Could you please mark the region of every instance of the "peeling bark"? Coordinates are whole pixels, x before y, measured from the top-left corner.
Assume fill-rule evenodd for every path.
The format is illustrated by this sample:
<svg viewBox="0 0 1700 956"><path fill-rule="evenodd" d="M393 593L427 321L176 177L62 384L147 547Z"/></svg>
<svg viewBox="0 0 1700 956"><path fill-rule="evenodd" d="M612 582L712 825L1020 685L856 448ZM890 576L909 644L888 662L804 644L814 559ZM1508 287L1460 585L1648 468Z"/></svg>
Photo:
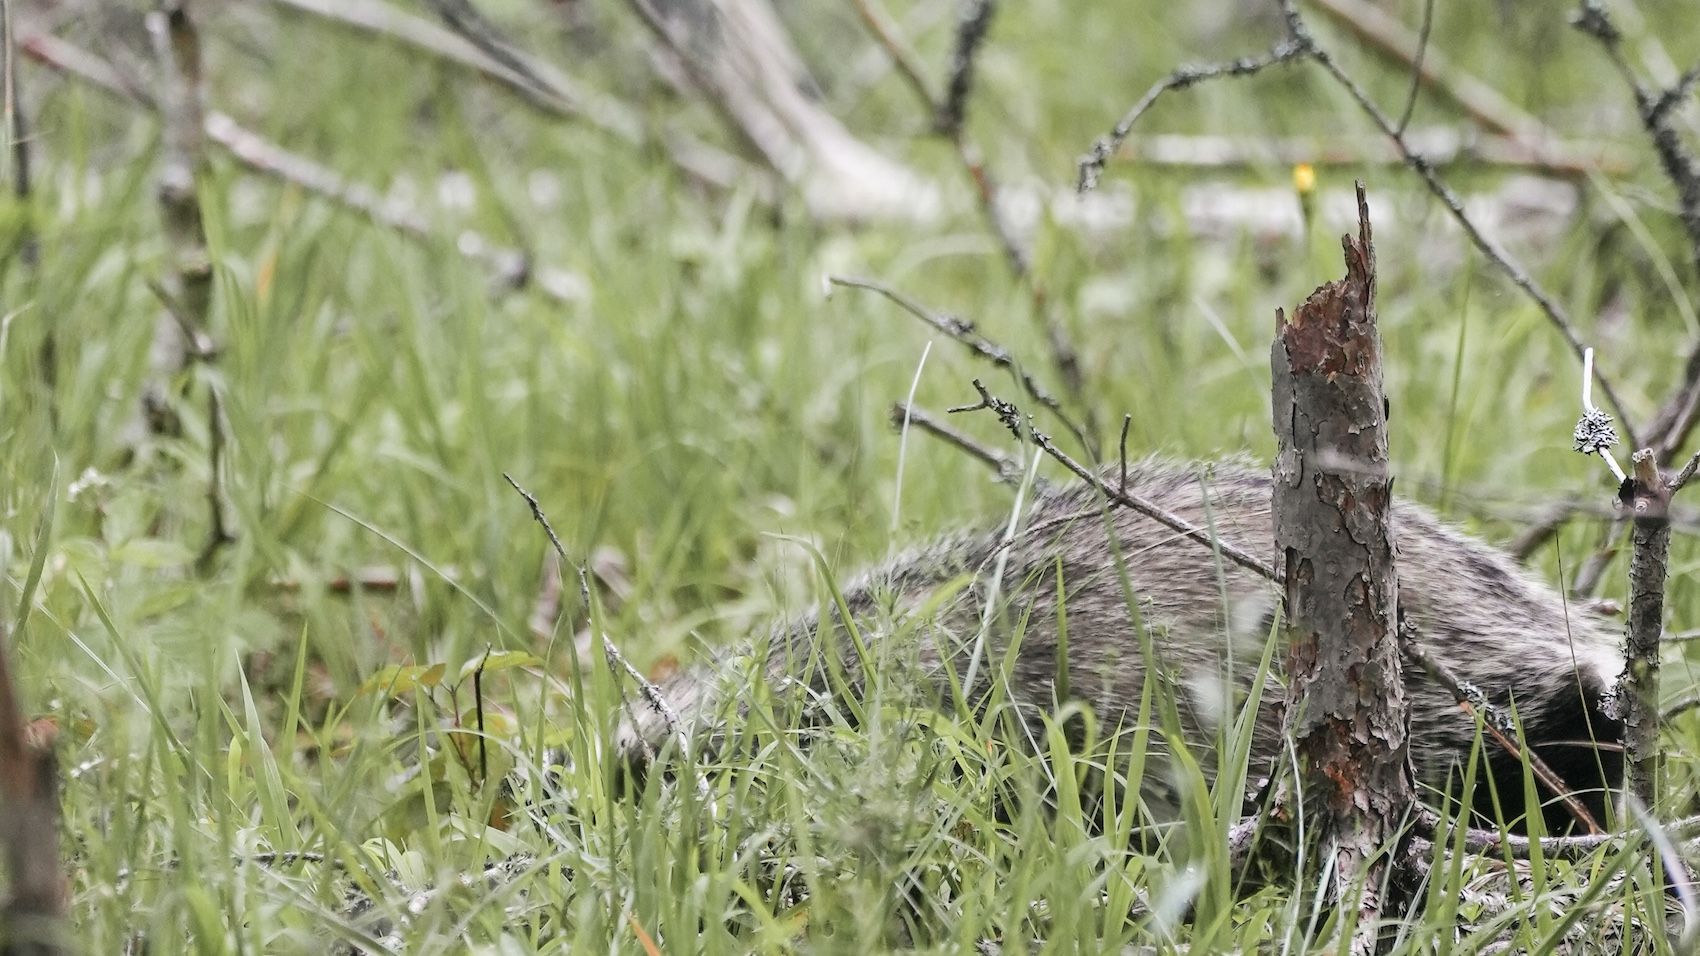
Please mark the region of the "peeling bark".
<svg viewBox="0 0 1700 956"><path fill-rule="evenodd" d="M1388 469L1387 408L1382 389L1381 347L1375 315L1375 259L1364 189L1358 184L1359 237L1343 237L1347 277L1320 287L1288 319L1278 310L1278 330L1272 350L1273 415L1279 450L1274 468L1273 517L1292 643L1288 663L1287 731L1295 740L1322 846L1335 862L1334 897L1343 906L1361 885L1359 928L1353 951L1374 951L1377 921L1394 902L1380 897L1384 887L1394 887L1378 854L1394 839L1415 801L1407 751L1407 704L1397 641L1397 582L1390 513L1392 479Z"/></svg>

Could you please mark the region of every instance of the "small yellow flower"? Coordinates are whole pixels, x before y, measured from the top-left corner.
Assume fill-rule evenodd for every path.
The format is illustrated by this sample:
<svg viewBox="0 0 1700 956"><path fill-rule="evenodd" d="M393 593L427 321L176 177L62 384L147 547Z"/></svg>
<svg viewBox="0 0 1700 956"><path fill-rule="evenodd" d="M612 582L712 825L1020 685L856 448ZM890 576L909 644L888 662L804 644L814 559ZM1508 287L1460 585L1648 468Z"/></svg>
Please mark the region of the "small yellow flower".
<svg viewBox="0 0 1700 956"><path fill-rule="evenodd" d="M1296 190L1302 195L1307 195L1314 191L1316 184L1316 175L1313 167L1308 163L1298 163L1293 170L1293 180Z"/></svg>

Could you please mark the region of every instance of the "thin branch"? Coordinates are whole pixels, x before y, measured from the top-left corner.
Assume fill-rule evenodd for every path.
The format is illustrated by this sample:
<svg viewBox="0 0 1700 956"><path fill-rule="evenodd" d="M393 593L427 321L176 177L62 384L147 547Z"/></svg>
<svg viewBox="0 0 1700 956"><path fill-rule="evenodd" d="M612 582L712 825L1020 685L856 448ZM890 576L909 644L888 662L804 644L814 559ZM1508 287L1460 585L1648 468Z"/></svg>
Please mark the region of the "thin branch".
<svg viewBox="0 0 1700 956"><path fill-rule="evenodd" d="M959 0L958 15L954 47L950 59L946 94L935 115L935 128L944 135L954 138L959 135L965 118L967 100L972 87L974 57L988 31L994 10L993 0Z"/></svg>
<svg viewBox="0 0 1700 956"><path fill-rule="evenodd" d="M1678 216L1689 239L1695 264L1700 268L1700 159L1689 149L1676 125L1675 108L1689 98L1700 81L1700 64L1688 70L1669 89L1655 90L1644 84L1622 51L1622 36L1605 6L1596 0L1584 0L1571 23L1597 40L1635 98L1640 118L1667 178L1677 192ZM1655 417L1648 437L1661 466L1673 462L1700 417L1700 341L1692 347L1686 363L1683 383L1671 393Z"/></svg>
<svg viewBox="0 0 1700 956"><path fill-rule="evenodd" d="M427 218L407 205L385 198L368 185L348 181L336 172L308 158L288 150L246 128L228 114L209 109L204 120L205 137L254 172L282 180L425 244L436 245L442 241ZM570 302L582 299L583 279L559 270L535 270L524 252L494 243L469 229L450 245L462 256L486 269L500 288L509 289L530 285L557 301ZM38 34L23 38L23 52L44 65L150 109L156 107L153 97L131 85L103 59L50 35Z"/></svg>
<svg viewBox="0 0 1700 956"><path fill-rule="evenodd" d="M1028 292L1034 316L1044 331L1053 361L1070 396L1079 401L1084 394L1084 378L1077 348L1053 313L1050 300L1039 278L1033 274L1030 256L1000 207L998 185L985 163L984 154L963 127L967 98L971 90L973 57L984 38L995 10L992 0L961 0L946 99L940 100L931 91L914 56L876 0L855 0L870 31L909 79L910 86L933 121L934 130L950 140L956 151L959 162L972 184L983 217L1000 246L1010 270ZM1095 412L1087 405L1085 429L1070 429L1083 446L1095 453Z"/></svg>
<svg viewBox="0 0 1700 956"><path fill-rule="evenodd" d="M939 101L931 90L918 54L904 41L897 25L879 0L852 0L864 23L891 59L919 99L930 106Z"/></svg>
<svg viewBox="0 0 1700 956"><path fill-rule="evenodd" d="M878 293L936 330L965 346L976 356L996 367L1009 371L1031 397L1052 413L1083 447L1093 447L1085 431L1070 418L1061 405L1022 365L1008 350L982 335L973 323L953 315L934 311L888 285L872 280L857 277L829 275L826 280L832 285L866 290Z"/></svg>
<svg viewBox="0 0 1700 956"><path fill-rule="evenodd" d="M1018 486L1022 479L1020 463L1015 457L982 444L970 436L934 417L925 410L906 403L897 403L891 407L890 418L893 425L900 428L906 423L964 452L992 469L999 482Z"/></svg>
<svg viewBox="0 0 1700 956"><path fill-rule="evenodd" d="M1696 452L1676 475L1671 478L1668 484L1671 494L1681 491L1689 482L1700 468L1700 452Z"/></svg>
<svg viewBox="0 0 1700 956"><path fill-rule="evenodd" d="M235 542L236 538L226 519L224 503L224 490L227 435L228 423L223 412L217 384L209 378L207 382L209 431L208 450L209 477L206 494L210 523L207 539L195 562L196 569L204 574L211 569L213 559L222 547Z"/></svg>
<svg viewBox="0 0 1700 956"><path fill-rule="evenodd" d="M1320 65L1359 105L1362 110L1397 147L1405 162L1451 213L1473 245L1533 300L1570 346L1579 360L1583 357L1586 347L1564 309L1518 264L1477 228L1466 212L1460 198L1440 179L1433 166L1423 155L1414 150L1362 87L1314 39L1293 0L1278 0L1287 22L1290 43ZM1618 419L1630 446L1641 447L1636 434L1630 423L1627 408L1603 373L1596 369L1595 378Z"/></svg>
<svg viewBox="0 0 1700 956"><path fill-rule="evenodd" d="M680 716L656 686L631 664L613 643L611 639L591 622L591 626L600 636L604 653L611 668L619 668L636 684L645 700L665 722L669 731L678 739L682 753L688 752L688 742ZM560 561L577 568L582 598L587 616L591 613L591 601L587 573L583 564L571 561L564 547L535 497L522 487L509 475L504 472L503 477L525 500L535 520L541 524Z"/></svg>
<svg viewBox="0 0 1700 956"><path fill-rule="evenodd" d="M1184 519L1138 496L1108 485L1098 475L1057 447L1050 437L1032 426L1030 418L1024 424L1027 433L1037 446L1090 486L1111 503L1129 508L1170 528L1207 548L1218 551L1227 559L1272 581L1280 580L1273 567L1206 529L1200 529ZM994 410L1007 426L1022 427L1023 420L1013 404L994 397L977 378L973 383L981 397L980 403L951 410L956 413L986 408Z"/></svg>
<svg viewBox="0 0 1700 956"><path fill-rule="evenodd" d="M1423 76L1423 62L1428 51L1435 6L1435 0L1425 0L1423 17L1414 55L1411 59L1412 78L1406 102L1397 125L1397 131L1401 136L1405 134L1414 112Z"/></svg>
<svg viewBox="0 0 1700 956"><path fill-rule="evenodd" d="M1460 198L1440 179L1431 161L1414 149L1406 137L1354 79L1317 42L1293 0L1278 0L1286 24L1286 34L1265 55L1207 67L1182 67L1153 86L1128 112L1110 135L1099 140L1080 161L1079 191L1085 192L1095 186L1107 162L1130 133L1133 126L1165 92L1189 87L1204 80L1250 75L1274 65L1300 60L1313 60L1341 86L1394 145L1403 161L1452 214L1474 246L1533 300L1580 359L1586 347L1564 309L1507 254L1481 232L1467 214ZM1606 377L1596 370L1596 378L1632 446L1639 447L1637 436L1628 419L1627 409Z"/></svg>
<svg viewBox="0 0 1700 956"><path fill-rule="evenodd" d="M1543 123L1513 103L1495 89L1450 61L1442 51L1426 46L1431 4L1425 10L1423 30L1417 36L1383 9L1361 0L1314 0L1315 7L1345 27L1366 44L1410 68L1422 85L1448 99L1482 127L1515 139L1536 144L1553 139L1553 134Z"/></svg>
<svg viewBox="0 0 1700 956"><path fill-rule="evenodd" d="M1575 798L1574 791L1557 772L1532 750L1525 751L1507 734L1516 728L1511 719L1477 690L1468 687L1441 662L1427 653L1415 639L1412 625L1401 627L1400 644L1402 652L1451 694L1460 708L1471 717L1480 717L1483 729L1512 760L1526 761L1534 777L1551 793L1560 800L1572 817L1591 834L1599 834L1605 831L1580 801Z"/></svg>
<svg viewBox="0 0 1700 956"><path fill-rule="evenodd" d="M1661 710L1661 723L1668 723L1676 718L1696 709L1700 709L1700 693L1686 696L1672 704L1665 707Z"/></svg>
<svg viewBox="0 0 1700 956"><path fill-rule="evenodd" d="M1276 43L1265 54L1207 66L1183 66L1154 84L1115 126L1109 135L1096 141L1090 150L1078 160L1079 171L1078 192L1085 193L1096 187L1107 163L1125 141L1140 118L1167 92L1186 89L1203 81L1256 74L1269 67L1305 58L1310 52L1290 37Z"/></svg>
<svg viewBox="0 0 1700 956"><path fill-rule="evenodd" d="M505 42L474 9L468 17L460 8L471 9L461 0L431 0L441 14L446 6L458 8L444 17L454 29L447 29L381 0L271 0L271 2L397 42L472 70L512 90L533 107L561 118L581 118L627 142L640 143L646 138L640 112L611 98L586 90L561 71ZM488 28L482 30L473 25L476 20Z"/></svg>
<svg viewBox="0 0 1700 956"><path fill-rule="evenodd" d="M1688 235L1696 264L1700 266L1700 160L1687 147L1675 123L1675 108L1687 99L1700 79L1700 65L1690 69L1668 90L1654 90L1643 83L1624 55L1621 46L1622 36L1604 5L1597 0L1584 0L1572 22L1578 29L1597 39L1635 97L1642 123L1648 134L1665 173L1677 192L1680 218Z"/></svg>
<svg viewBox="0 0 1700 956"><path fill-rule="evenodd" d="M1575 860L1585 857L1603 847L1636 838L1639 832L1602 832L1593 834L1546 837L1535 840L1523 835L1503 834L1496 830L1465 828L1465 852L1484 853L1508 852L1513 858L1528 859L1537 847L1543 855L1555 858ZM1417 811L1416 826L1420 833L1432 837L1441 827L1441 818L1432 811L1422 807ZM1691 816L1674 821L1665 830L1680 836L1690 836L1700 831L1700 816Z"/></svg>

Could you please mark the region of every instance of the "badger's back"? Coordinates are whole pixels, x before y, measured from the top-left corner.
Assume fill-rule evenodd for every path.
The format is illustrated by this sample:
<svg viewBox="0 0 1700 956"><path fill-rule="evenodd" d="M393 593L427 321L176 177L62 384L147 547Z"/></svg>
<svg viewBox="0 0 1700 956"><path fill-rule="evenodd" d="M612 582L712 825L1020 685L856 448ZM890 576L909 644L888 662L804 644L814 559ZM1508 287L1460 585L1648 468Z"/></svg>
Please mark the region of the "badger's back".
<svg viewBox="0 0 1700 956"><path fill-rule="evenodd" d="M866 643L887 658L912 658L944 694L947 661L959 679L1000 670L1011 638L1021 642L1005 682L1011 700L1030 715L1055 706L1058 695L1058 618L1066 620L1067 696L1090 702L1103 725L1129 727L1135 720L1148 665L1135 620L1144 628L1190 745L1208 764L1218 722L1235 715L1270 640L1279 596L1274 584L1162 524L1123 507L1105 512L1096 491L1083 483L1041 495L1007 548L998 531L947 538L872 570L844 591L845 604ZM1622 755L1584 745L1588 739L1615 741L1621 732L1600 703L1622 668L1621 644L1614 632L1517 567L1505 554L1442 525L1426 508L1398 500L1393 511L1401 608L1427 651L1499 705L1515 704L1527 740L1576 789L1596 792L1617 783ZM1253 554L1271 554L1270 478L1234 464L1204 470L1149 463L1129 471L1127 490ZM1407 667L1411 706L1411 754L1420 779L1439 788L1477 738L1474 720L1425 675ZM854 660L834 609L777 627L766 645L769 684L795 679L824 691L823 648ZM719 704L736 690L738 667L722 662L685 673L663 689L690 729L737 713ZM1254 726L1252 779L1268 771L1279 754L1280 688L1270 688ZM1522 768L1490 744L1485 750L1507 818L1521 812ZM637 734L658 743L666 725L650 712L638 718ZM891 635L911 637L902 647L880 646ZM855 688L857 667L843 671Z"/></svg>

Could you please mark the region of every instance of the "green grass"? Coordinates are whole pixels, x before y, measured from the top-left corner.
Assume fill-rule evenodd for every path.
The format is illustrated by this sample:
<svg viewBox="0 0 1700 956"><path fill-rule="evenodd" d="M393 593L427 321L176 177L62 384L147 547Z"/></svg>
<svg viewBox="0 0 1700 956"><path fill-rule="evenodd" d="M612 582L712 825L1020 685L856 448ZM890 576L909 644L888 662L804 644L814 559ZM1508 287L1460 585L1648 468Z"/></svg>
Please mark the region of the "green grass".
<svg viewBox="0 0 1700 956"><path fill-rule="evenodd" d="M601 549L614 571L593 579L597 624L646 671L752 638L903 545L1009 514L1013 496L964 455L886 424L932 341L915 400L930 410L972 402L976 375L1007 399L1020 390L871 293L820 293L824 273L870 275L977 323L1059 391L1027 294L1010 275L954 167L892 75L858 90L846 65L869 48L847 8L784 12L851 127L947 183L951 211L925 227L813 224L795 199L768 209L747 192L706 194L681 181L657 152L537 115L455 71L300 18L234 10L209 28L213 102L279 142L380 189L405 178L428 209L445 171L471 174L480 200L467 212L435 211L445 242L428 248L216 157L201 190L217 269L216 361L178 382L183 436L150 436L136 419L166 254L152 187L158 125L93 92L25 68L41 176L27 211L8 198L0 248L14 251L25 216L40 230L41 265L0 264L0 597L28 708L57 722L76 935L84 952L321 952L335 939L375 952L665 952L963 951L993 939L1008 952L1322 951L1334 918L1307 892L1274 885L1233 898L1220 845L1187 834L1224 832L1238 806L1199 789L1185 805L1186 830L1139 830L1136 770L1101 781L1142 739L1071 748L1055 722L1018 747L1005 712L939 714L881 670L862 713L805 731L782 694L763 698L725 752L625 788L609 750L622 692L594 648L576 649L589 617L569 571L554 632L529 632L549 545L504 473L535 493L576 560ZM1043 221L1036 243L1039 274L1082 355L1104 446L1129 413L1131 451L1185 457L1271 453L1266 354L1275 311L1341 271L1336 241L1194 240L1181 220L1180 189L1201 182L1287 187L1286 168L1202 177L1117 165L1101 189L1128 191L1139 220L1106 238ZM1463 243L1408 173L1382 167L1324 173L1330 191L1361 175L1403 215L1377 227L1382 318L1399 487L1495 541L1511 537L1523 510L1560 495L1609 496L1604 469L1570 452L1579 365L1533 306ZM1642 422L1677 380L1693 333L1671 295L1700 285L1631 105L1597 51L1550 5L1440 6L1435 39L1453 57L1564 131L1622 142L1639 161L1609 182L1636 225L1593 184L1561 239L1517 252L1571 311ZM1131 4L1002 4L983 62L970 122L999 177L1067 188L1077 155L1171 66L1265 49L1270 19ZM1407 950L1475 953L1497 938L1529 951L1563 933L1598 934L1590 907L1663 912L1635 842L1576 864L1538 860L1500 917L1460 890L1478 873L1456 855L1438 861ZM1265 134L1368 129L1313 68L1178 93L1146 119L1144 130ZM489 4L502 21L593 83L715 137L712 115L669 99L642 69L640 34L616 3L589 14L612 54L575 48L540 6ZM515 221L544 264L584 276L592 296L565 306L535 292L499 293L450 246L463 227L512 243ZM208 534L207 389L220 394L230 433L225 505L239 537L201 574L194 560ZM1673 631L1700 625L1700 549L1677 537L1668 607ZM1605 526L1579 520L1534 560L1545 575L1572 575ZM1668 819L1693 803L1693 715L1673 727ZM1383 103L1401 103L1406 78L1318 26ZM892 5L933 25L913 37L928 63L944 63L952 16ZM400 587L344 594L331 581L370 564L400 568ZM486 726L475 728L471 672L487 650L525 652L481 680ZM1667 695L1700 685L1684 646L1666 656ZM1463 190L1494 190L1504 176L1468 167L1447 172ZM1679 66L1700 54L1690 29L1659 32ZM955 423L1000 448L1010 441L989 415ZM1654 25L1687 23L1681 3L1647 4ZM534 173L559 183L551 206L528 198ZM1437 266L1429 253L1449 240L1461 265ZM1418 124L1451 118L1425 97ZM1614 298L1630 319L1595 324ZM1604 593L1625 593L1620 555Z"/></svg>

